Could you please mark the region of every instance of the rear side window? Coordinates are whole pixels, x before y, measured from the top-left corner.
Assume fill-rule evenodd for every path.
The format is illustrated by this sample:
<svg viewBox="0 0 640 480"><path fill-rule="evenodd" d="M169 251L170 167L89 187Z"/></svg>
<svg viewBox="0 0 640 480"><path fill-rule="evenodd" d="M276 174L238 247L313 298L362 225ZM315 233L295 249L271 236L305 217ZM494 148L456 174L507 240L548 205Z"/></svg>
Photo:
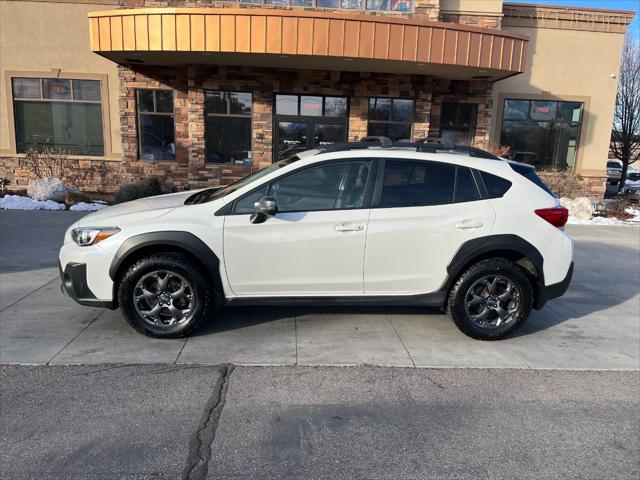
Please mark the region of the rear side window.
<svg viewBox="0 0 640 480"><path fill-rule="evenodd" d="M455 203L479 200L481 196L471 171L472 170L466 167L457 167L456 172L456 180L454 196Z"/></svg>
<svg viewBox="0 0 640 480"><path fill-rule="evenodd" d="M401 160L386 160L386 162L380 207L385 208L436 205L445 204L453 202L455 180L455 167L451 165L419 161Z"/></svg>
<svg viewBox="0 0 640 480"><path fill-rule="evenodd" d="M509 164L512 168L512 169L526 178L542 189L546 192L555 197L555 195L536 173L535 168L525 165L520 165L513 163Z"/></svg>
<svg viewBox="0 0 640 480"><path fill-rule="evenodd" d="M489 198L495 198L502 197L508 191L512 184L511 182L501 177L484 172L481 172L482 179L485 185L487 192Z"/></svg>

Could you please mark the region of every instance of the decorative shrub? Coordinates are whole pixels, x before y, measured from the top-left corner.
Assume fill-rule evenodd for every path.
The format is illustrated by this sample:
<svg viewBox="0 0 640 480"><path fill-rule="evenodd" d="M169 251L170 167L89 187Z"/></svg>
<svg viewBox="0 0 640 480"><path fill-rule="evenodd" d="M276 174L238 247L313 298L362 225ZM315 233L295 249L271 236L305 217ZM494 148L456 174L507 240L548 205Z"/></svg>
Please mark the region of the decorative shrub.
<svg viewBox="0 0 640 480"><path fill-rule="evenodd" d="M141 198L159 195L163 193L161 185L158 179L154 177L152 177L138 183L127 184L121 187L115 195L115 203L121 203Z"/></svg>
<svg viewBox="0 0 640 480"><path fill-rule="evenodd" d="M583 178L579 175L572 171L566 170L545 170L543 171L539 171L538 174L547 186L553 191L556 196L574 198L588 196L589 191L589 187L583 182Z"/></svg>
<svg viewBox="0 0 640 480"><path fill-rule="evenodd" d="M473 146L486 151L500 157L509 158L510 147L498 144L494 142L489 142L484 140L474 142Z"/></svg>
<svg viewBox="0 0 640 480"><path fill-rule="evenodd" d="M636 206L627 200L623 198L616 198L611 200L607 200L605 204L605 208L604 212L606 217L614 217L619 220L627 220L635 216L625 211L627 208L632 207L636 208Z"/></svg>

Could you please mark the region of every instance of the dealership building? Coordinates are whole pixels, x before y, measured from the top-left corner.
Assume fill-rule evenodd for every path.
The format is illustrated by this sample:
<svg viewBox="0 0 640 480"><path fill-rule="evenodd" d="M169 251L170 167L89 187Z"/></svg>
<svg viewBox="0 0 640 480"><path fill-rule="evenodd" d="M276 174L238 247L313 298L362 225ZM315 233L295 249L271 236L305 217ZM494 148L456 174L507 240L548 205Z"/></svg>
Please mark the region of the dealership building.
<svg viewBox="0 0 640 480"><path fill-rule="evenodd" d="M76 165L75 180L87 192L113 192L126 183L156 175L166 186L181 189L226 184L299 149L381 135L397 140L431 139L479 146L497 144L510 147L510 157L547 169L571 169L582 176L594 199L604 194L608 151L622 44L634 12L507 3L500 0L243 0L238 2L157 0L0 0L0 177L8 179L14 187L28 184L31 174L26 153L36 145L62 149Z"/></svg>

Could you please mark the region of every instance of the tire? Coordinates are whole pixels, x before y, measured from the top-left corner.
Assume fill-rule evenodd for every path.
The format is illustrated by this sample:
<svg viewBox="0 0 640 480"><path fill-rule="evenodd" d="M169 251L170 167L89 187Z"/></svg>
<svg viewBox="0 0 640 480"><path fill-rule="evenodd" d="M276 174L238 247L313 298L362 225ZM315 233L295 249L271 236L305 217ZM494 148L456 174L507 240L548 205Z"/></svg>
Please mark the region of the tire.
<svg viewBox="0 0 640 480"><path fill-rule="evenodd" d="M493 258L480 261L467 269L459 278L449 293L448 308L451 316L457 327L464 333L473 338L483 340L495 340L507 337L519 329L526 321L530 315L533 303L533 289L524 269L514 263L502 258Z"/></svg>
<svg viewBox="0 0 640 480"><path fill-rule="evenodd" d="M144 257L130 266L122 278L118 291L119 304L123 315L131 327L145 335L158 338L176 338L186 336L211 316L214 310L215 298L211 281L201 266L186 255L175 253L162 253Z"/></svg>

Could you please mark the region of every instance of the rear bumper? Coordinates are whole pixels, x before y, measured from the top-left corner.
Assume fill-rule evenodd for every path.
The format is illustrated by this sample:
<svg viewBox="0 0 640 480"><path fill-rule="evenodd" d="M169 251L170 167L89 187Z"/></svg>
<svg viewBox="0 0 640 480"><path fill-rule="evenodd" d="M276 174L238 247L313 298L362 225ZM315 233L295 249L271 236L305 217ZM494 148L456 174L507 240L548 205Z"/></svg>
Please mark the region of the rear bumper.
<svg viewBox="0 0 640 480"><path fill-rule="evenodd" d="M87 281L87 273L86 264L80 263L69 262L63 271L61 264L59 267L61 282L61 289L62 293L68 296L81 305L106 308L114 309L116 304L111 300L98 300L89 287Z"/></svg>
<svg viewBox="0 0 640 480"><path fill-rule="evenodd" d="M538 293L535 305L534 306L535 309L540 309L545 305L548 300L562 296L568 289L572 279L574 267L574 262L572 262L564 279L560 282L551 285L545 286L544 285L540 287Z"/></svg>

